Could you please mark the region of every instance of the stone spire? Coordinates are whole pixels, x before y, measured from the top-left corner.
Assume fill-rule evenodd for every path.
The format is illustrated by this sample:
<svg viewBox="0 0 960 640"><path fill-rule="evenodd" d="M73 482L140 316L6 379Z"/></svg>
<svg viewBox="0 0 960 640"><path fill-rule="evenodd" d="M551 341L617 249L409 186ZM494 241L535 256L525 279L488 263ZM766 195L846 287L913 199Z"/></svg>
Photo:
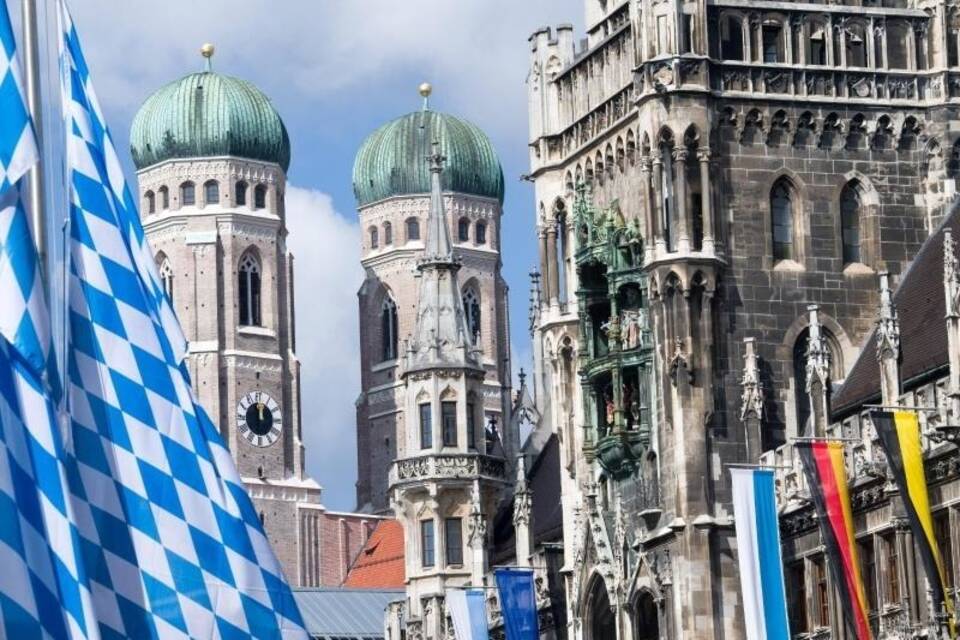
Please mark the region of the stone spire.
<svg viewBox="0 0 960 640"><path fill-rule="evenodd" d="M949 362L949 392L953 414L952 419L957 420L960 416L960 262L956 253L956 243L952 236L951 229L944 229L943 255L944 271L945 318L947 326L947 331Z"/></svg>
<svg viewBox="0 0 960 640"><path fill-rule="evenodd" d="M811 416L813 420L813 435L817 437L825 436L829 417L827 399L829 391L830 353L819 319L819 307L815 305L809 305L809 336L806 355L806 390L809 395L811 406ZM798 425L798 429L802 430L805 425Z"/></svg>
<svg viewBox="0 0 960 640"><path fill-rule="evenodd" d="M879 273L880 285L880 307L876 335L876 353L881 373L881 384L882 404L890 406L897 404L900 394L899 360L900 352L900 328L896 308L892 300L892 294L889 284L889 274L885 270Z"/></svg>
<svg viewBox="0 0 960 640"><path fill-rule="evenodd" d="M423 369L442 367L462 367L481 368L477 351L471 343L457 275L461 265L460 259L453 254L442 198L441 175L445 158L440 152L439 142L433 142L433 152L428 159L431 175L431 192L424 253L417 266L420 282L416 325L407 353L407 372Z"/></svg>
<svg viewBox="0 0 960 640"><path fill-rule="evenodd" d="M517 473L514 497L514 504L513 521L515 529L516 561L518 566L530 566L530 557L533 553L532 536L532 493L527 482L526 474L525 455L519 454L517 460Z"/></svg>

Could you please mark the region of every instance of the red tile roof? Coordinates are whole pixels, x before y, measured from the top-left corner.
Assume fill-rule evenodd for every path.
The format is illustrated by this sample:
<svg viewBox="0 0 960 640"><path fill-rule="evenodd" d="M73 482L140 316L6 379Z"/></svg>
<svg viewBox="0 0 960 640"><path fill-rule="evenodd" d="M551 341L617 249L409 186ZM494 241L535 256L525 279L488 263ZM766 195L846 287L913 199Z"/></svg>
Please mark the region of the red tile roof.
<svg viewBox="0 0 960 640"><path fill-rule="evenodd" d="M354 562L342 586L353 588L380 589L403 588L405 584L404 533L401 523L393 520L383 520L377 526Z"/></svg>

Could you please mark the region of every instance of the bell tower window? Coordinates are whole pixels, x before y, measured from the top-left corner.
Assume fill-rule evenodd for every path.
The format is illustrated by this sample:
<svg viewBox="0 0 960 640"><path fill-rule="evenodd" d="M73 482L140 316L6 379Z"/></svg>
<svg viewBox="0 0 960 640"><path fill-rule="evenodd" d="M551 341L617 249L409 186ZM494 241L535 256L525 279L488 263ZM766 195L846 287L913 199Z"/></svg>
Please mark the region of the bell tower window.
<svg viewBox="0 0 960 640"><path fill-rule="evenodd" d="M238 181L235 186L235 204L238 206L245 206L247 203L247 198L248 184L244 181Z"/></svg>
<svg viewBox="0 0 960 640"><path fill-rule="evenodd" d="M794 241L794 206L793 195L789 185L786 180L780 180L772 187L770 195L770 202L772 230L773 256L774 260L795 260Z"/></svg>
<svg viewBox="0 0 960 640"><path fill-rule="evenodd" d="M192 206L196 204L195 184L188 181L180 185L180 202L181 206Z"/></svg>
<svg viewBox="0 0 960 640"><path fill-rule="evenodd" d="M407 241L416 241L420 240L420 228L419 221L415 218L410 218L406 220L406 236Z"/></svg>
<svg viewBox="0 0 960 640"><path fill-rule="evenodd" d="M477 222L475 228L475 243L479 245L486 244L486 234L487 228L485 222Z"/></svg>
<svg viewBox="0 0 960 640"><path fill-rule="evenodd" d="M254 209L262 209L266 207L266 187L263 185L257 185L254 190Z"/></svg>
<svg viewBox="0 0 960 640"><path fill-rule="evenodd" d="M259 262L251 252L247 252L241 259L238 270L239 280L239 325L244 326L262 326L261 319L261 268Z"/></svg>
<svg viewBox="0 0 960 640"><path fill-rule="evenodd" d="M213 204L218 204L220 200L219 183L213 179L204 183L204 202L206 205Z"/></svg>
<svg viewBox="0 0 960 640"><path fill-rule="evenodd" d="M155 213L156 207L156 202L155 195L153 191L148 191L144 194L145 196L147 212L151 214Z"/></svg>
<svg viewBox="0 0 960 640"><path fill-rule="evenodd" d="M165 186L163 186L158 189L158 194L160 198L160 207L163 211L169 209L169 189Z"/></svg>

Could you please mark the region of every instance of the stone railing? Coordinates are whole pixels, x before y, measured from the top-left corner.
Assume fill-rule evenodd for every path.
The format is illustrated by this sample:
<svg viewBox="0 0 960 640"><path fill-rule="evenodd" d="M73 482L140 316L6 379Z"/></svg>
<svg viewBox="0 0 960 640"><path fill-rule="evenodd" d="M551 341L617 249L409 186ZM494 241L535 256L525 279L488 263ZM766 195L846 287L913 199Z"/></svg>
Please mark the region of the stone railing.
<svg viewBox="0 0 960 640"><path fill-rule="evenodd" d="M506 482L506 465L504 459L498 457L473 453L445 453L443 454L430 454L398 460L392 465L389 476L390 485L404 484L447 479L458 479L471 480L475 478L497 482Z"/></svg>

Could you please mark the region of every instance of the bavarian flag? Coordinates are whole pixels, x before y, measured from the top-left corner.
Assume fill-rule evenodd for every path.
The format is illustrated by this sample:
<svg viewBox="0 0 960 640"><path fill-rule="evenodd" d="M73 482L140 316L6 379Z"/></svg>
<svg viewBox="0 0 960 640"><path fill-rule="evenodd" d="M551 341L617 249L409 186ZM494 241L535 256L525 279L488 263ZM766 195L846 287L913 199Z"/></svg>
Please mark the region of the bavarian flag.
<svg viewBox="0 0 960 640"><path fill-rule="evenodd" d="M868 619L866 595L860 569L844 462L843 444L836 441L803 441L795 443L795 447L801 457L813 503L816 509L828 560L841 596L845 611L849 612L851 624L858 640L869 640L873 638Z"/></svg>
<svg viewBox="0 0 960 640"><path fill-rule="evenodd" d="M952 599L945 592L945 567L935 538L924 470L919 424L917 414L911 411L873 412L872 419L888 461L888 466L902 497L907 517L932 591L933 601L937 607L942 602L949 620L950 638L957 638Z"/></svg>

